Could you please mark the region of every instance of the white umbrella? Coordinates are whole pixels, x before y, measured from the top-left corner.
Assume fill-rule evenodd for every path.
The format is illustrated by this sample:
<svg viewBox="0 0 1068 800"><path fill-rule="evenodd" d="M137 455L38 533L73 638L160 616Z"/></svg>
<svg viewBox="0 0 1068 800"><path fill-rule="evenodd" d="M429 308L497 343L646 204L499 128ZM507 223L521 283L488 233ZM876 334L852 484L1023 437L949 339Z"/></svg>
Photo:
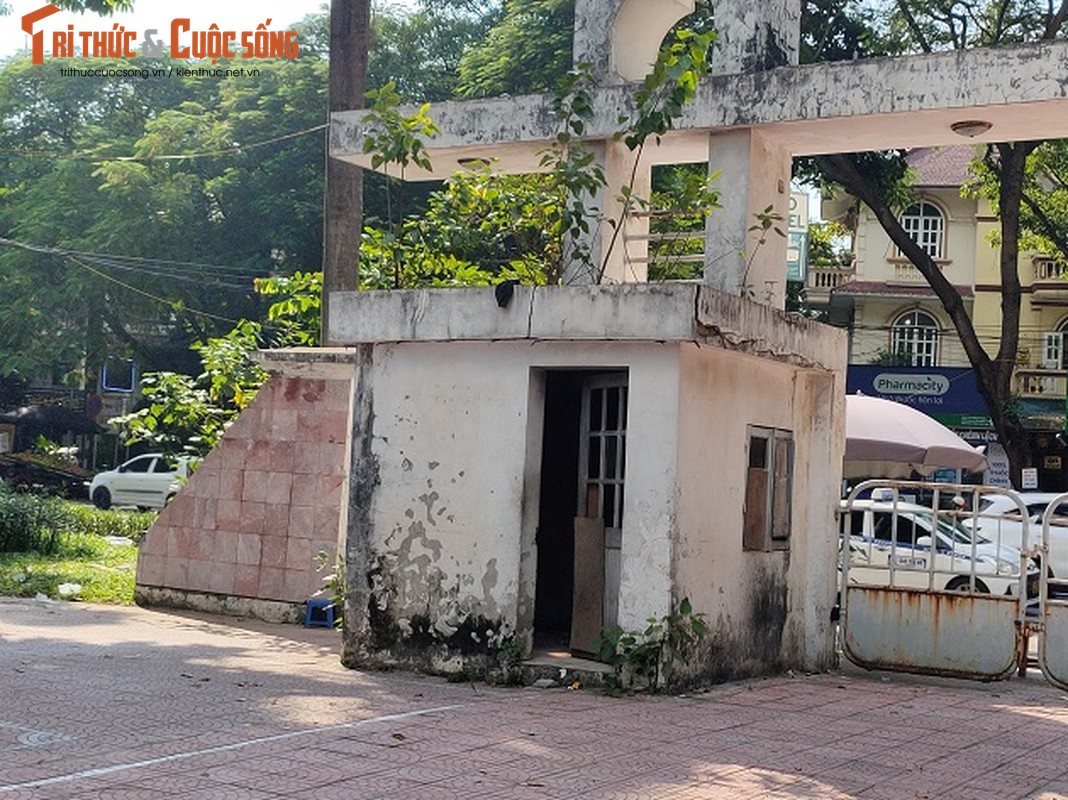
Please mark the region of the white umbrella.
<svg viewBox="0 0 1068 800"><path fill-rule="evenodd" d="M928 476L937 468L954 468L978 471L985 467L985 458L981 453L939 422L914 408L893 401L862 395L848 395L846 399L846 443L844 461L844 477L908 477L913 470Z"/></svg>

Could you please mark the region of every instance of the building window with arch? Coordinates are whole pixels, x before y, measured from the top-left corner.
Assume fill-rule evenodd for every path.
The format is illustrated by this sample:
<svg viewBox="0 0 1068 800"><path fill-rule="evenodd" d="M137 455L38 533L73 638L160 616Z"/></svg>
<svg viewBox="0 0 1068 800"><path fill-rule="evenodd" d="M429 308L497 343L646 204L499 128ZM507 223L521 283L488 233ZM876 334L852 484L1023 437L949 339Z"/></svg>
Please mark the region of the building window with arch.
<svg viewBox="0 0 1068 800"><path fill-rule="evenodd" d="M920 202L912 205L906 209L901 218L901 223L904 230L920 247L925 253L933 259L940 259L944 257L944 242L945 220L941 210L933 204L928 202Z"/></svg>
<svg viewBox="0 0 1068 800"><path fill-rule="evenodd" d="M912 310L898 317L891 326L891 352L901 365L930 367L937 365L937 354L939 331L939 325L931 315L919 310Z"/></svg>
<svg viewBox="0 0 1068 800"><path fill-rule="evenodd" d="M1048 369L1068 369L1068 351L1065 340L1068 333L1068 317L1058 325L1056 330L1044 333L1043 338L1043 356L1041 366Z"/></svg>

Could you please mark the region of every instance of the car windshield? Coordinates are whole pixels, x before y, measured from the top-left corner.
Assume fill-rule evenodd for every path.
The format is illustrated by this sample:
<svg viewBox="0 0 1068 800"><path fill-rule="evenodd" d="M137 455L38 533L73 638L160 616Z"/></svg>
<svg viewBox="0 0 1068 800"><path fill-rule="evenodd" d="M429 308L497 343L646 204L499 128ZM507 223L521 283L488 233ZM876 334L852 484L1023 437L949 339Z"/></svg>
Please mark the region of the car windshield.
<svg viewBox="0 0 1068 800"><path fill-rule="evenodd" d="M947 539L955 545L972 546L972 542L981 543L986 542L982 536L974 536L971 531L943 515L938 515L938 530L940 538ZM931 512L917 515L917 517L923 519L925 529L930 529Z"/></svg>
<svg viewBox="0 0 1068 800"><path fill-rule="evenodd" d="M943 516L937 517L938 530L941 535L950 539L956 544L962 544L970 547L974 539L978 543L985 541L980 537L974 536L972 532L949 519Z"/></svg>

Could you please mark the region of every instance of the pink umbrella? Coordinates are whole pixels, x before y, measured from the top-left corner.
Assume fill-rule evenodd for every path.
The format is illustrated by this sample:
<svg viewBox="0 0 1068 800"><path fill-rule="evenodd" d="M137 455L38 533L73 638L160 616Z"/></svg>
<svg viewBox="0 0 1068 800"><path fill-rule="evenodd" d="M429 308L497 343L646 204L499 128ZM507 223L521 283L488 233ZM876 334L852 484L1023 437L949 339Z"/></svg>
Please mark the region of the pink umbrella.
<svg viewBox="0 0 1068 800"><path fill-rule="evenodd" d="M984 455L936 420L913 408L893 401L862 395L848 395L846 399L846 444L844 462L844 477L906 477L914 470L927 476L938 468L955 468L977 471L986 467Z"/></svg>

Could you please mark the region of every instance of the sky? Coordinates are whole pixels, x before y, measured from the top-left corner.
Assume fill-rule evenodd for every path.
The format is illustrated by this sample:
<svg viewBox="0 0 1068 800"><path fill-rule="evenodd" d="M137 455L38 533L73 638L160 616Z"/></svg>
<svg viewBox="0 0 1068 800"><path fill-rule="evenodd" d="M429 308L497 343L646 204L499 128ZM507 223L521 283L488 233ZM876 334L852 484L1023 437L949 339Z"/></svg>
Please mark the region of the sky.
<svg viewBox="0 0 1068 800"><path fill-rule="evenodd" d="M136 31L138 44L145 29L157 28L162 36L168 36L171 19L179 16L191 18L192 30L206 30L213 23L218 23L220 30L253 30L268 18L272 18L271 29L280 30L310 14L318 12L324 4L324 0L257 0L253 2L236 2L221 0L135 0L133 12L117 14L112 17L100 17L94 14L79 14L65 11L51 17L39 27L45 30L62 30L70 23L80 30L110 30L115 23L123 25L127 31ZM29 46L29 39L21 30L21 16L42 7L48 0L7 0L12 10L8 16L0 18L0 57L7 56Z"/></svg>

